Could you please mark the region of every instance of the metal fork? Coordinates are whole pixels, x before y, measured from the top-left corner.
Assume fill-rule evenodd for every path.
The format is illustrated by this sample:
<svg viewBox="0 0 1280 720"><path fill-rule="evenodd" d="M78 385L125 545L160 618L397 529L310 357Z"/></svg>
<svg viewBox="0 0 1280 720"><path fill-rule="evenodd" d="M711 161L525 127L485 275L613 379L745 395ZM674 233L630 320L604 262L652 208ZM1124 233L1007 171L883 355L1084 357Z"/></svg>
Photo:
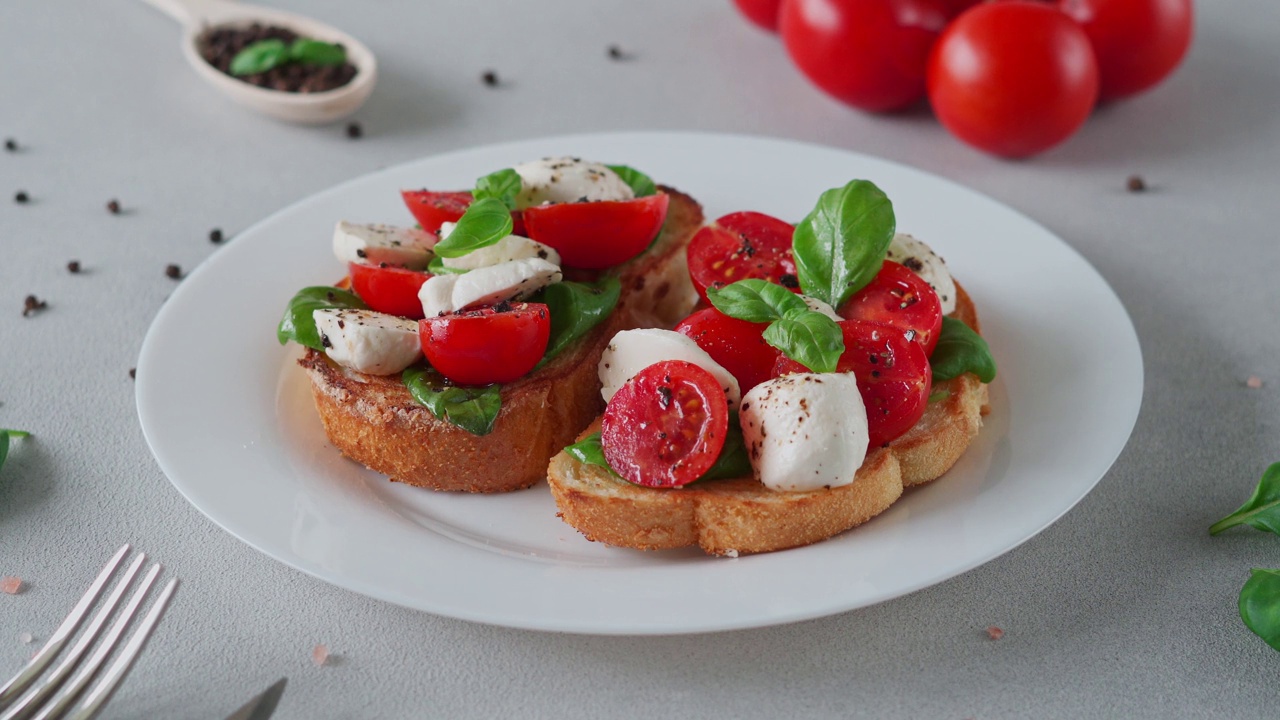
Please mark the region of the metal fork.
<svg viewBox="0 0 1280 720"><path fill-rule="evenodd" d="M178 584L178 578L169 579L118 655L102 674L101 680L85 695L86 688L97 677L139 611L162 569L159 563L152 564L119 616L71 682L66 683L100 634L144 563L146 556L141 552L135 557L100 609L60 663L39 682L40 677L68 644L131 549L127 543L117 551L67 617L37 654L17 675L0 687L0 720L72 718L76 720L88 720L102 710L126 676L161 618ZM63 692L54 696L64 684Z"/></svg>

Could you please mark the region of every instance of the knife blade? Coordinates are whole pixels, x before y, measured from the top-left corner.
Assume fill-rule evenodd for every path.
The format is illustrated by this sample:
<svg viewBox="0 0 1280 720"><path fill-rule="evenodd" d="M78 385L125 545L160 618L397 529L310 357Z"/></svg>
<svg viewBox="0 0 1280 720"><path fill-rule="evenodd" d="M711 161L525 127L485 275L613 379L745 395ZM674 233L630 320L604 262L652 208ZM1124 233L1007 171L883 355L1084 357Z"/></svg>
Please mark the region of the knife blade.
<svg viewBox="0 0 1280 720"><path fill-rule="evenodd" d="M258 695L251 699L243 706L225 719L227 720L267 720L274 712L283 694L287 681L287 676L282 678Z"/></svg>

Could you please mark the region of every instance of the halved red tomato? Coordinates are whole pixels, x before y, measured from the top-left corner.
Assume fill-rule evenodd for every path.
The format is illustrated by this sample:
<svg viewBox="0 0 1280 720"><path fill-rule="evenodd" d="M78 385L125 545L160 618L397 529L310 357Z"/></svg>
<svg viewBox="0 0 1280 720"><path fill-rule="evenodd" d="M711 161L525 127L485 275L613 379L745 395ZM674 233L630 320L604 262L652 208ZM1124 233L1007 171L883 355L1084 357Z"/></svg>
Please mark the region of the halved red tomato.
<svg viewBox="0 0 1280 720"><path fill-rule="evenodd" d="M419 332L424 354L431 365L452 382L464 385L481 385L510 382L527 374L542 358L548 343L550 331L550 315L546 305L539 303L501 303L496 306L427 318L419 321Z"/></svg>
<svg viewBox="0 0 1280 720"><path fill-rule="evenodd" d="M431 274L393 266L385 266L357 263L349 263L349 271L352 290L373 310L414 319L424 318L424 310L417 294Z"/></svg>
<svg viewBox="0 0 1280 720"><path fill-rule="evenodd" d="M664 192L631 200L564 203L529 207L522 212L525 236L558 250L564 266L588 269L601 269L617 265L635 257L645 250L658 235L666 218L670 198Z"/></svg>
<svg viewBox="0 0 1280 720"><path fill-rule="evenodd" d="M723 448L728 427L728 409L725 391L710 372L693 363L672 360L650 365L622 386L608 403L602 420L601 431L605 458L613 469L630 482L651 487L677 487L696 480L711 468Z"/></svg>
<svg viewBox="0 0 1280 720"><path fill-rule="evenodd" d="M796 268L792 255L792 238L794 227L782 220L757 212L735 212L717 219L714 223L699 230L691 240L688 250L688 262L691 279L697 292L705 300L707 287L720 288L743 279L758 278L781 284L796 292L800 292L796 276Z"/></svg>
<svg viewBox="0 0 1280 720"><path fill-rule="evenodd" d="M436 233L444 222L457 222L465 212L473 200L472 192L466 191L437 192L425 190L401 190L402 197L407 207L424 231ZM514 228L512 234L525 235L525 230L520 211L516 210L512 212Z"/></svg>
<svg viewBox="0 0 1280 720"><path fill-rule="evenodd" d="M679 323L674 330L691 338L718 363L731 373L738 381L743 394L760 383L770 379L780 351L765 342L762 335L769 323L754 323L726 316L714 307L696 311Z"/></svg>
<svg viewBox="0 0 1280 720"><path fill-rule="evenodd" d="M845 350L838 363L837 371L854 373L867 413L871 448L880 447L899 437L919 421L927 407L932 383L932 374L928 359L921 345L908 339L897 329L889 326L853 320L838 322L843 331ZM781 355L775 369L775 375L809 371L804 366Z"/></svg>
<svg viewBox="0 0 1280 720"><path fill-rule="evenodd" d="M927 356L931 355L937 343L942 324L942 306L937 294L927 282L901 264L886 260L872 281L852 296L838 311L842 318L884 324L898 328L923 347Z"/></svg>

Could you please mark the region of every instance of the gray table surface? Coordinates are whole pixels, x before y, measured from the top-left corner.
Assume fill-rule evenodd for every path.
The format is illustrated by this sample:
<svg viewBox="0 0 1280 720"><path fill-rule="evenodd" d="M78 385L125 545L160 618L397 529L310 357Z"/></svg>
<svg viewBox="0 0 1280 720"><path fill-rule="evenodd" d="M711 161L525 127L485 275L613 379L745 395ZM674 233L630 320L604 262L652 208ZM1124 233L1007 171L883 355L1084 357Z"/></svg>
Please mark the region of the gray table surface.
<svg viewBox="0 0 1280 720"><path fill-rule="evenodd" d="M1182 70L1167 84L1136 100L1104 108L1065 146L1028 162L997 161L953 141L926 113L876 118L841 107L803 82L774 38L745 25L725 2L398 2L278 1L350 30L381 58L382 83L358 117L366 137L351 142L338 126L299 129L252 115L212 93L178 57L176 26L140 3L0 2L0 135L19 139L21 152L0 155L0 423L33 431L0 473L0 574L26 578L26 592L0 596L0 676L14 671L36 647L18 642L22 632L44 639L112 549L129 539L184 579L178 602L104 718L219 718L282 674L291 678L280 718L495 717L1113 717L1274 716L1278 655L1240 624L1235 597L1250 568L1280 565L1280 539L1248 531L1210 539L1206 526L1244 500L1267 464L1280 458L1280 334L1274 268L1280 265L1276 184L1280 152L1280 6L1269 0L1200 3L1196 44ZM576 131L694 129L792 137L885 156L958 180L1036 218L1084 254L1113 285L1134 320L1144 350L1146 381L1142 412L1128 447L1094 492L1052 527L1013 552L948 582L878 606L790 626L686 637L605 638L518 631L430 616L343 591L283 566L232 538L185 502L156 467L138 427L129 372L152 318L175 284L163 274L168 262L190 269L217 250L205 237L214 226L233 234L288 203L353 176L404 160L488 142ZM28 292L47 299L50 309L26 320L18 313ZM1123 190L1129 174L1140 172L1155 189L1141 196ZM309 654L316 643L328 644L334 661L315 668ZM499 90L478 82L489 66L507 80ZM634 54L626 63L604 58L610 42ZM118 218L103 209L112 197L126 208ZM9 201L20 188L33 198L25 207ZM64 268L73 257L86 268L78 277ZM988 640L987 625L1004 628L1003 640ZM1262 390L1244 386L1250 374L1265 379Z"/></svg>

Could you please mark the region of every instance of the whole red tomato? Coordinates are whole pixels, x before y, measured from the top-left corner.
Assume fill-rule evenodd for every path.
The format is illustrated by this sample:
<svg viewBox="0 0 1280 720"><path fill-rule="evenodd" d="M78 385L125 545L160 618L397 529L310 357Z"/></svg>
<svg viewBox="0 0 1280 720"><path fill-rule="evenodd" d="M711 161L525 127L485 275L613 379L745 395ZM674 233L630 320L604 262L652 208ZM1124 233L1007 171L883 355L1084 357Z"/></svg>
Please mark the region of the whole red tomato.
<svg viewBox="0 0 1280 720"><path fill-rule="evenodd" d="M1047 149L1069 138L1086 120L1098 99L1098 66L1088 38L1079 24L1052 5L1024 0L1012 0L976 6L958 17L939 38L928 63L928 93L936 115L945 127L964 141L989 152L1008 157L1024 157Z"/></svg>
<svg viewBox="0 0 1280 720"><path fill-rule="evenodd" d="M779 10L782 0L733 0L741 14L758 27L771 32L778 32L778 24Z"/></svg>
<svg viewBox="0 0 1280 720"><path fill-rule="evenodd" d="M902 109L924 95L926 68L930 51L948 18L942 0L783 0L779 23L785 46L796 65L819 88L843 102L861 109L876 112Z"/></svg>
<svg viewBox="0 0 1280 720"><path fill-rule="evenodd" d="M1190 46L1193 30L1192 0L1058 0L1058 6L1081 25L1091 41L1099 66L1101 100L1117 99L1137 94L1154 86L1170 74L1180 63Z"/></svg>

